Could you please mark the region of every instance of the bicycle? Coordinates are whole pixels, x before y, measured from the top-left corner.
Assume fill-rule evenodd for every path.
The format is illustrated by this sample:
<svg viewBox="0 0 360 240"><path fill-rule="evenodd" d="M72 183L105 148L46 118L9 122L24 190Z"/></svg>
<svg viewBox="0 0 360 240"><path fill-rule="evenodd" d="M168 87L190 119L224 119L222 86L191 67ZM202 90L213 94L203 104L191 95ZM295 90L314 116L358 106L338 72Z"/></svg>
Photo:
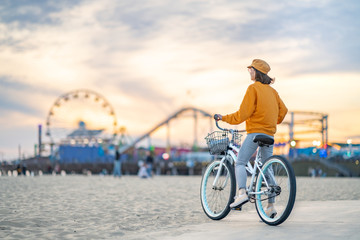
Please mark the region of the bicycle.
<svg viewBox="0 0 360 240"><path fill-rule="evenodd" d="M254 203L258 214L262 221L269 225L278 225L284 222L290 214L294 205L296 196L296 181L293 169L289 162L283 156L274 155L262 162L261 151L257 151L256 157L252 165L250 161L247 164L246 169L250 176L250 183L246 188L250 203ZM200 190L201 205L206 215L211 219L216 220L220 220L227 216L231 209L229 205L233 201L236 191L236 185L234 167L235 161L241 145L241 133L246 131L220 128L216 120L216 126L223 131L215 131L211 133L205 138L211 155L221 155L221 160L215 160L208 165L203 175ZM262 147L267 147L273 144L274 140L265 135L257 135L253 141L258 143L258 150ZM276 215L268 216L265 211L264 202L271 198L275 198L275 204L277 211ZM235 210L241 210L241 207L234 209Z"/></svg>

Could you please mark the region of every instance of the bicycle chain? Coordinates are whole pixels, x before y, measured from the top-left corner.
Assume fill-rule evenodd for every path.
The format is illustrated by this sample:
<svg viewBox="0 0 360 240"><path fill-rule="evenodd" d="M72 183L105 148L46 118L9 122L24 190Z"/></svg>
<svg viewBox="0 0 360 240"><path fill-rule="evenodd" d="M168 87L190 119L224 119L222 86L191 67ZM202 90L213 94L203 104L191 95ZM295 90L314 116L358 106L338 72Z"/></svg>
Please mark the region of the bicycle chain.
<svg viewBox="0 0 360 240"><path fill-rule="evenodd" d="M255 203L256 198L252 196L249 196L249 199L250 203ZM266 198L259 201L264 201L269 199L272 198L276 197L277 196L281 194L279 193L278 192L275 196ZM254 201L251 201L252 200Z"/></svg>

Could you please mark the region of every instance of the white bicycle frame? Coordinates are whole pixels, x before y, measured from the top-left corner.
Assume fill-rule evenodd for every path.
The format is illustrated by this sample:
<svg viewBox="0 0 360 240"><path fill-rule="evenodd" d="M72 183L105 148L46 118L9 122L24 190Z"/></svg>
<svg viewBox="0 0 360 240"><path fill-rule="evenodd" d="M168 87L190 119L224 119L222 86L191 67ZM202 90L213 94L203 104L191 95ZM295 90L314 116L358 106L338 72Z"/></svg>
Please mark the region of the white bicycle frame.
<svg viewBox="0 0 360 240"><path fill-rule="evenodd" d="M261 168L262 165L261 160L261 155L260 151L258 151L254 162L254 166L252 166L249 160L246 167L245 167L247 171L251 174L251 180L250 184L247 188L246 190L250 196L251 193L252 194L256 195L263 194L267 194L270 187ZM237 154L238 154L240 149L237 147L231 142L230 141L229 148L227 151L227 153L220 161L219 168L216 176L213 183L213 188L215 188L225 161L229 161L232 165L234 164L237 158ZM249 191L254 188L253 187L254 182L257 171L257 169L262 176L265 182L266 186L268 190L259 192ZM228 173L226 179L221 187L223 189L226 185L230 176Z"/></svg>

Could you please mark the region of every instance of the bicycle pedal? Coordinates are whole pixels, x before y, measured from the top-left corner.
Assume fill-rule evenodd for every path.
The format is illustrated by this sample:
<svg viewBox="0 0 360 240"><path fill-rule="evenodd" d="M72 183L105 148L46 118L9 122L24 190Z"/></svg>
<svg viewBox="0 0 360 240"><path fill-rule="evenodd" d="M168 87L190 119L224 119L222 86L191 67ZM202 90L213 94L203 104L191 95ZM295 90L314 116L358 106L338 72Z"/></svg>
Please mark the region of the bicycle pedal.
<svg viewBox="0 0 360 240"><path fill-rule="evenodd" d="M240 211L242 210L242 206L238 207L231 208L231 210Z"/></svg>

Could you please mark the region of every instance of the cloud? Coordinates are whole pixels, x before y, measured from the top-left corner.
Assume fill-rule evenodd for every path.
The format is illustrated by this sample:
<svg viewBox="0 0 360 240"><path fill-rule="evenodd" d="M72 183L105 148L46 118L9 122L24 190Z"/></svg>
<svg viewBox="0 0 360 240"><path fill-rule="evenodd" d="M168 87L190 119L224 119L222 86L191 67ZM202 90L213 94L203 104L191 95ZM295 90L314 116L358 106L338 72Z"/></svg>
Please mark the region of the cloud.
<svg viewBox="0 0 360 240"><path fill-rule="evenodd" d="M43 113L42 108L42 103L34 104L34 100L38 99L39 96L44 97L52 96L55 94L59 94L59 91L42 86L34 85L18 81L10 77L4 76L0 76L0 95L2 96L0 99L0 109L1 115L6 115L10 112L16 112L25 114L32 117L41 115Z"/></svg>
<svg viewBox="0 0 360 240"><path fill-rule="evenodd" d="M149 83L145 81L141 81L141 80L137 81L131 80L133 81L121 81L117 84L123 92L128 94L137 99L142 99L146 101L153 101L157 102L166 101L171 101L171 97L167 97L163 96L157 89L155 84L154 86L149 85Z"/></svg>
<svg viewBox="0 0 360 240"><path fill-rule="evenodd" d="M12 112L15 111L23 113L28 115L32 115L34 116L39 115L40 112L36 108L36 106L31 106L33 105L26 103L28 102L20 102L18 98L14 98L8 95L6 99L1 99L0 102L0 112L2 116L6 116L8 112ZM1 92L0 90L0 94L3 94L2 90Z"/></svg>
<svg viewBox="0 0 360 240"><path fill-rule="evenodd" d="M4 23L11 24L15 23L17 27L22 28L27 28L33 25L44 25L55 24L58 23L51 18L51 14L61 11L65 9L73 7L84 1L80 0L65 0L61 1L47 0L36 0L32 1L22 0L16 1L8 1L2 2L0 9L0 21Z"/></svg>
<svg viewBox="0 0 360 240"><path fill-rule="evenodd" d="M307 42L308 44L299 46L296 48L308 53L300 57L291 62L294 74L298 74L302 72L310 73L314 73L334 71L358 71L360 58L359 37L360 22L355 20L360 9L360 5L355 1L340 2L334 1L324 1L318 5L314 6L311 2L292 1L282 5L282 7L275 12L266 14L267 17L259 20L253 23L249 23L244 26L248 35L252 37L250 40L256 42L265 39L286 43L284 40L289 39L293 41L297 39L300 42ZM293 50L284 48L283 51L287 50L291 51Z"/></svg>
<svg viewBox="0 0 360 240"><path fill-rule="evenodd" d="M360 5L357 1L318 1L315 6L312 1L258 1L254 2L230 0L226 1L165 1L161 0L143 1L50 1L7 1L0 6L0 40L0 77L2 98L0 108L2 112L22 112L29 115L38 115L37 119L32 119L34 124L44 117L51 104L60 94L79 88L93 89L106 97L119 112L120 121L138 131L148 130L154 124L184 105L193 105L213 111L229 111L236 110L249 82L246 67L254 57L266 59L272 67L271 76L277 77L276 87L285 95L289 105L296 106L298 92L293 84L301 84L301 78L312 79L319 77L322 83L332 74L340 77L343 72L349 80L359 75L360 23L357 19ZM318 92L309 92L308 102L318 96ZM143 124L141 114L151 117Z"/></svg>

